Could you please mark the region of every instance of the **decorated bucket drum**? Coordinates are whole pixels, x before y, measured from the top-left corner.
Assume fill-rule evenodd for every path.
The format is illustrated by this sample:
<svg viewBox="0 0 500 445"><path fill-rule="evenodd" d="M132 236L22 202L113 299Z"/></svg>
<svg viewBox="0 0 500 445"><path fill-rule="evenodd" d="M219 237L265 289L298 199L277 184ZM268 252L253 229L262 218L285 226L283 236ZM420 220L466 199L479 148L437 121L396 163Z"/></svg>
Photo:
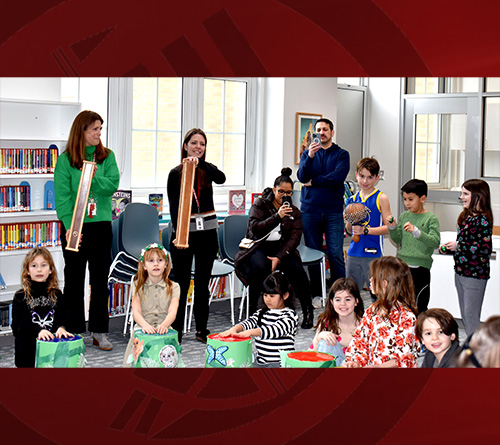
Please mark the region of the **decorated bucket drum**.
<svg viewBox="0 0 500 445"><path fill-rule="evenodd" d="M134 331L132 342L132 352L126 361L131 362L133 367L140 368L174 368L179 366L180 360L181 347L178 341L178 332L172 328L166 334L147 334L140 330Z"/></svg>
<svg viewBox="0 0 500 445"><path fill-rule="evenodd" d="M281 366L287 368L331 368L336 366L335 357L329 354L313 351L297 351L291 352L283 351L281 354Z"/></svg>
<svg viewBox="0 0 500 445"><path fill-rule="evenodd" d="M43 340L37 340L36 345L36 368L52 367L57 368L76 368L85 366L85 359L84 355L85 349L83 338L76 334L74 337L66 338L56 338L47 341Z"/></svg>
<svg viewBox="0 0 500 445"><path fill-rule="evenodd" d="M221 337L220 334L212 334L207 337L207 347L205 368L247 368L252 367L252 346L251 337L236 337L232 336L226 337Z"/></svg>

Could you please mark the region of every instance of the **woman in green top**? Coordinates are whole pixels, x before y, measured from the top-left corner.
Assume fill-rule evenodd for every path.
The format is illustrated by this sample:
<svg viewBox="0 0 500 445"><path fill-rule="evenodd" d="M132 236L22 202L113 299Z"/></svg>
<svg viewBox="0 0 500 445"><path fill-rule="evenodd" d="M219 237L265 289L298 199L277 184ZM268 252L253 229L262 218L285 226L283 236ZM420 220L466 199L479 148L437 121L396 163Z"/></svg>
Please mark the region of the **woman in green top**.
<svg viewBox="0 0 500 445"><path fill-rule="evenodd" d="M88 263L92 293L90 301L88 330L93 333L94 344L105 350L111 350L112 346L107 336L109 322L108 307L109 292L107 278L111 260L112 229L111 198L119 184L119 172L114 153L103 145L100 139L103 121L100 115L92 111L83 111L74 119L66 149L58 159L54 175L56 212L62 223L61 240L65 263L64 274L64 293L69 306L68 332L81 333L86 331L84 311L84 296L86 267ZM83 224L81 244L78 252L65 250L69 234L84 159L96 162Z"/></svg>

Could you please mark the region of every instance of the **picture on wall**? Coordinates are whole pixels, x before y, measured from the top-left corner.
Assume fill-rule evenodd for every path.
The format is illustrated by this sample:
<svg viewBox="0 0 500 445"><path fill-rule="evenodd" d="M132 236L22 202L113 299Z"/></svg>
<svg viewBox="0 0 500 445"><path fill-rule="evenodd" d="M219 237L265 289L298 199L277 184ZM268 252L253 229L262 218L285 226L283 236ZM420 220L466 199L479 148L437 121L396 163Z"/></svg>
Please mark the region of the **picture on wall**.
<svg viewBox="0 0 500 445"><path fill-rule="evenodd" d="M303 152L307 148L311 141L311 136L314 131L314 124L316 120L322 118L321 114L306 113L300 112L296 112L296 139L295 162L298 165L300 162L300 158Z"/></svg>

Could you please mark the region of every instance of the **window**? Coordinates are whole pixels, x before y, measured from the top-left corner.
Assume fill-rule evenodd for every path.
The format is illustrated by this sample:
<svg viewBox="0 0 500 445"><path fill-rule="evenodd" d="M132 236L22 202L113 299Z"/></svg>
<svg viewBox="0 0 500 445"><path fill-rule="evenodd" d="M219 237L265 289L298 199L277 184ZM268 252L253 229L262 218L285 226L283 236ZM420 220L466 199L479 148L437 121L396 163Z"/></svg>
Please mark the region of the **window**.
<svg viewBox="0 0 500 445"><path fill-rule="evenodd" d="M478 78L453 78L407 78L407 94L427 94L450 93L477 93L479 90L479 83Z"/></svg>
<svg viewBox="0 0 500 445"><path fill-rule="evenodd" d="M208 142L207 151L207 161L214 163L226 174L226 185L243 185L245 177L246 108L247 88L246 82L242 81L210 79L204 79L204 121L203 128L207 135Z"/></svg>
<svg viewBox="0 0 500 445"><path fill-rule="evenodd" d="M483 177L500 177L500 97L486 97L484 100L484 119L483 142Z"/></svg>
<svg viewBox="0 0 500 445"><path fill-rule="evenodd" d="M180 151L184 134L190 129L196 127L201 128L207 133L207 161L214 163L227 174L226 186L245 186L245 166L247 138L248 80L159 78L133 78L132 122L131 187L138 189L165 188L169 171L180 162Z"/></svg>
<svg viewBox="0 0 500 445"><path fill-rule="evenodd" d="M131 172L131 187L138 188L165 187L169 170L180 162L181 128L182 96L182 78L133 78L132 147Z"/></svg>
<svg viewBox="0 0 500 445"><path fill-rule="evenodd" d="M416 114L415 161L414 177L425 180L431 188L457 190L464 181L465 169L465 147L467 118L465 114Z"/></svg>

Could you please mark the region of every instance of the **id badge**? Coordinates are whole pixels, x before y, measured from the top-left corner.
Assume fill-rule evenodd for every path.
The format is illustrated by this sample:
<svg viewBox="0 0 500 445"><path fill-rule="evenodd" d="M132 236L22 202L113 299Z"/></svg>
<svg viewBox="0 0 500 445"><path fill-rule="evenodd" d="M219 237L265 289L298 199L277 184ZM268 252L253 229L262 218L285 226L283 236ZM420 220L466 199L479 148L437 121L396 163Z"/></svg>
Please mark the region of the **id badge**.
<svg viewBox="0 0 500 445"><path fill-rule="evenodd" d="M97 208L96 203L94 199L91 199L88 204L88 217L91 218L97 214Z"/></svg>
<svg viewBox="0 0 500 445"><path fill-rule="evenodd" d="M202 217L196 217L195 220L196 226L196 230L203 230L204 226L204 222Z"/></svg>

